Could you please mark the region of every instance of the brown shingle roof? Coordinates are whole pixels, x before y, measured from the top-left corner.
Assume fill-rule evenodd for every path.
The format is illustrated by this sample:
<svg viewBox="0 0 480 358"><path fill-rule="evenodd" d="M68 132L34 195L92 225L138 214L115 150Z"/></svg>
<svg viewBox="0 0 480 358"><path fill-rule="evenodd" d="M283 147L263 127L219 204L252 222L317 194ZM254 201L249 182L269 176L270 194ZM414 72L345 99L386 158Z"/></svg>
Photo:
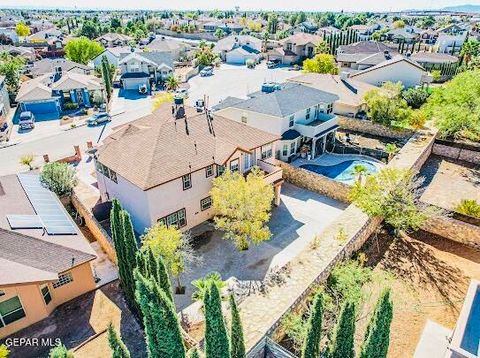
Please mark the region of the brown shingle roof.
<svg viewBox="0 0 480 358"><path fill-rule="evenodd" d="M216 115L213 121L213 133L210 132L205 113L197 113L192 107L186 107L186 119L173 120L170 105L166 104L151 114L121 127L104 141L104 145L99 148L98 155L98 161L105 165L127 180L142 189L146 190L212 164L222 165L236 149L249 151L262 145L276 141L281 137Z"/></svg>

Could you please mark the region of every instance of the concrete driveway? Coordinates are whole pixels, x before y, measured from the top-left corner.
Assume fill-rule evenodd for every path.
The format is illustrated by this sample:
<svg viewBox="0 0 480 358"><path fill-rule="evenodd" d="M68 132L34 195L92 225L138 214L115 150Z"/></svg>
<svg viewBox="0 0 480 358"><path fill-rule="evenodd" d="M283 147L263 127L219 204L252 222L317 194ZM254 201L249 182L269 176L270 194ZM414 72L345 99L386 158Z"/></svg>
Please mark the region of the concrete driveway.
<svg viewBox="0 0 480 358"><path fill-rule="evenodd" d="M193 288L190 283L194 280L203 277L208 273L214 271L219 272L224 280L233 276L240 280L262 280L270 269L277 267L281 267L308 245L315 235L319 233L333 221L345 209L346 205L330 198L285 183L282 188L281 205L273 210L271 219L269 224L273 237L268 241L256 246L252 246L246 251L239 252L232 242L222 239L222 233L218 231L212 231L204 241L197 243L197 253L202 259L202 263L191 268L182 278L182 284L187 286L185 295L175 295L176 308L180 311L192 303L191 298Z"/></svg>
<svg viewBox="0 0 480 358"><path fill-rule="evenodd" d="M232 96L242 98L246 98L248 93L260 90L263 83L267 81L284 82L290 78L300 75L299 71L290 71L284 68L267 69L265 63L261 63L254 69L249 69L243 65L233 65L223 64L218 68L214 68L214 76L204 77L198 75L190 79L188 83L190 86L189 97L187 101L190 105L194 105L196 100L201 99L205 95L209 96L209 107L217 104L227 96Z"/></svg>

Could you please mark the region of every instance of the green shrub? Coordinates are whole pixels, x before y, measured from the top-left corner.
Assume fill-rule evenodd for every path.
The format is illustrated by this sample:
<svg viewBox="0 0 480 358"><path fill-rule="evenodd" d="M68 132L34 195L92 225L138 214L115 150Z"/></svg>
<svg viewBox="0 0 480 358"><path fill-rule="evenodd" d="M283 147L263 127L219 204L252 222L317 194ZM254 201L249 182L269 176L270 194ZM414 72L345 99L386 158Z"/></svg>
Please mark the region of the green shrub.
<svg viewBox="0 0 480 358"><path fill-rule="evenodd" d="M480 205L476 200L472 199L464 199L460 201L460 203L455 207L455 211L461 214L477 218L480 218Z"/></svg>
<svg viewBox="0 0 480 358"><path fill-rule="evenodd" d="M63 107L64 107L65 110L74 110L79 108L79 104L78 103L74 103L68 102L69 103L65 103Z"/></svg>
<svg viewBox="0 0 480 358"><path fill-rule="evenodd" d="M40 180L43 185L53 192L59 196L69 195L78 182L78 178L76 176L75 170L67 164L58 162L52 162L45 165L40 175Z"/></svg>

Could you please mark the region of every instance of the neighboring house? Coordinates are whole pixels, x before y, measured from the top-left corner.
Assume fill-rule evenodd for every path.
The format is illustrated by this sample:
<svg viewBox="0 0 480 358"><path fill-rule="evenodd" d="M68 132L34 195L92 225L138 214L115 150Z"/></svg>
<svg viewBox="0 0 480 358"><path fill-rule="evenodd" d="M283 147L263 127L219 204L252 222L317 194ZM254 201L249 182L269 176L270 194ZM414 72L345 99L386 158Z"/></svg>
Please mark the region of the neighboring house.
<svg viewBox="0 0 480 358"><path fill-rule="evenodd" d="M438 31L432 29L428 29L423 31L420 33L420 40L424 43L430 45L431 45L435 44L437 40L439 35Z"/></svg>
<svg viewBox="0 0 480 358"><path fill-rule="evenodd" d="M421 29L411 26L406 26L402 28L392 29L386 34L387 40L397 43L403 43L401 42L410 43L417 42L420 37Z"/></svg>
<svg viewBox="0 0 480 358"><path fill-rule="evenodd" d="M45 74L23 83L18 92L16 99L19 105L21 111L29 111L38 116L37 120L41 120L58 119L62 114L66 103L73 103L78 104L78 107L91 107L95 101L101 103L105 101L105 92L103 82L101 79L91 75L87 75L71 72L63 73L57 72L55 73Z"/></svg>
<svg viewBox="0 0 480 358"><path fill-rule="evenodd" d="M317 34L321 35L324 39L327 35L332 35L341 33L341 30L335 27L331 26L325 26L327 27L322 27L317 30Z"/></svg>
<svg viewBox="0 0 480 358"><path fill-rule="evenodd" d="M46 44L50 38L62 38L62 32L59 30L55 28L50 28L45 30L44 30L34 33L29 36L25 38L25 41L32 44Z"/></svg>
<svg viewBox="0 0 480 358"><path fill-rule="evenodd" d="M336 59L341 68L354 70L363 70L376 65L398 54L397 52L384 44L380 42L372 41L361 41L350 45L341 45L337 50Z"/></svg>
<svg viewBox="0 0 480 358"><path fill-rule="evenodd" d="M223 26L223 23L220 21L210 21L212 22L207 22L203 24L203 28L205 32L214 32L221 26Z"/></svg>
<svg viewBox="0 0 480 358"><path fill-rule="evenodd" d="M238 35L244 28L245 27L241 25L236 23L222 23L217 27L224 31L224 33L229 34L229 35L232 34L232 35L236 34Z"/></svg>
<svg viewBox="0 0 480 358"><path fill-rule="evenodd" d="M357 33L359 42L360 41L367 41L371 40L371 37L376 30L376 27L372 25L353 25L349 27L349 29L354 31Z"/></svg>
<svg viewBox="0 0 480 358"><path fill-rule="evenodd" d="M440 70L442 66L449 64L453 64L458 63L459 60L458 57L445 53L423 52L418 52L411 54L410 59L418 63L422 66L429 71L436 70Z"/></svg>
<svg viewBox="0 0 480 358"><path fill-rule="evenodd" d="M116 33L107 33L103 35L102 35L95 39L99 42L105 47L109 47L124 46L128 45L129 42L133 40L133 38L127 35Z"/></svg>
<svg viewBox="0 0 480 358"><path fill-rule="evenodd" d="M438 30L438 37L435 45L440 53L446 53L455 54L459 53L461 48L466 40L468 33L467 29L456 24L452 24Z"/></svg>
<svg viewBox="0 0 480 358"><path fill-rule="evenodd" d="M277 60L284 64L290 64L299 62L306 58L310 58L314 56L315 52L315 47L322 41L323 37L322 36L301 32L300 32L286 38L280 42L282 47L268 51L268 60Z"/></svg>
<svg viewBox="0 0 480 358"><path fill-rule="evenodd" d="M171 106L165 104L153 113L123 126L104 140L104 144L99 147L96 160L96 173L102 200L107 201L117 197L131 215L135 231L141 234L147 228L158 222L162 222L168 226L174 225L182 230L187 230L212 218L210 191L212 187L212 180L227 169L245 174L256 165L265 172L265 180L275 186L275 205L279 204L282 179L282 170L273 164L273 156L275 152L275 143L280 137L231 120L216 116L213 120L203 112L198 114L195 109L181 105Z"/></svg>
<svg viewBox="0 0 480 358"><path fill-rule="evenodd" d="M146 85L149 91L151 88L152 84L156 84L161 83L173 74L174 67L172 55L170 53L160 52L134 52L127 54L122 54L119 62L119 66L121 73L121 85L123 89L130 90L138 90L140 86Z"/></svg>
<svg viewBox="0 0 480 358"><path fill-rule="evenodd" d="M155 39L146 46L147 51L160 52L167 52L171 54L174 60L179 60L185 57L187 53L191 48L190 44L177 40L167 39L163 36Z"/></svg>
<svg viewBox="0 0 480 358"><path fill-rule="evenodd" d="M16 30L14 26L12 27L1 27L0 30L0 34L2 34L9 38L13 41L14 44L18 42L19 40L19 38L16 32Z"/></svg>
<svg viewBox="0 0 480 358"><path fill-rule="evenodd" d="M94 70L92 67L78 63L62 58L58 58L56 59L43 59L34 63L30 70L30 74L34 77L38 77L47 73L53 73L58 72L65 73L69 72L82 74L87 75L93 74Z"/></svg>
<svg viewBox="0 0 480 358"><path fill-rule="evenodd" d="M35 53L35 49L30 47L17 46L7 45L0 45L0 52L8 52L10 55L15 56L21 56L25 58L28 62L32 62L36 60L37 57Z"/></svg>
<svg viewBox="0 0 480 358"><path fill-rule="evenodd" d="M91 263L96 257L95 251L72 220L56 196L41 186L38 175L30 174L19 174L0 177L0 296L0 338L4 338L47 317L60 305L96 288L96 283ZM43 214L45 203L56 212L57 227Z"/></svg>
<svg viewBox="0 0 480 358"><path fill-rule="evenodd" d="M387 81L394 82L401 82L405 88L408 88L423 85L432 82L432 78L421 65L407 57L401 55L397 55L376 65L361 71L350 74L350 79L358 80L376 86L380 86Z"/></svg>
<svg viewBox="0 0 480 358"><path fill-rule="evenodd" d="M367 92L373 89L379 89L377 87L361 81L349 78L347 74L343 73L339 75L321 74L311 73L307 73L287 80L294 83L298 83L337 95L339 99L333 103L333 113L339 115L353 117L358 114L367 112L367 106L364 97Z"/></svg>
<svg viewBox="0 0 480 358"><path fill-rule="evenodd" d="M310 21L306 21L296 25L296 29L302 32L312 34L316 33L319 27L314 23Z"/></svg>
<svg viewBox="0 0 480 358"><path fill-rule="evenodd" d="M336 117L333 113L334 103L339 99L337 95L305 85L294 83L281 84L269 84L262 85L262 91L251 94L249 99L243 100L230 97L227 101L222 102L214 107L215 115L227 118L272 133L281 137L276 157L284 161L289 161L295 157L303 145L308 146L313 158L324 153L328 144L333 143L335 139L335 134L338 127Z"/></svg>
<svg viewBox="0 0 480 358"><path fill-rule="evenodd" d="M220 58L227 63L238 64L244 64L248 59L252 59L256 61L260 60L260 54L262 46L262 41L255 37L248 35L233 35L222 38L218 41L213 49L214 52L219 54Z"/></svg>
<svg viewBox="0 0 480 358"><path fill-rule="evenodd" d="M91 61L94 68L100 67L102 62L103 56L107 58L108 63L117 67L118 67L121 57L139 50L133 49L129 46L118 46L116 47L108 47L100 54Z"/></svg>

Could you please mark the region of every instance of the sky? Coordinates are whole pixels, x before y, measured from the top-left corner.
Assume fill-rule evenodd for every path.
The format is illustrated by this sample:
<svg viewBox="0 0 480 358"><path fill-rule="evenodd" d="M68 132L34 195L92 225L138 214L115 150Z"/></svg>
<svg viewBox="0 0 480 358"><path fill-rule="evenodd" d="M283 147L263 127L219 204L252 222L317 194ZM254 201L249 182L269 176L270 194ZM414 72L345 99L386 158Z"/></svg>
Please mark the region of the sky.
<svg viewBox="0 0 480 358"><path fill-rule="evenodd" d="M296 10L319 11L392 11L411 9L438 9L447 6L469 4L480 5L480 0L334 0L216 0L60 0L0 0L0 7L26 7L39 8L43 7L54 8L59 6L71 8L76 7L82 9L176 9L182 10L187 9L232 9L237 5L242 10Z"/></svg>

